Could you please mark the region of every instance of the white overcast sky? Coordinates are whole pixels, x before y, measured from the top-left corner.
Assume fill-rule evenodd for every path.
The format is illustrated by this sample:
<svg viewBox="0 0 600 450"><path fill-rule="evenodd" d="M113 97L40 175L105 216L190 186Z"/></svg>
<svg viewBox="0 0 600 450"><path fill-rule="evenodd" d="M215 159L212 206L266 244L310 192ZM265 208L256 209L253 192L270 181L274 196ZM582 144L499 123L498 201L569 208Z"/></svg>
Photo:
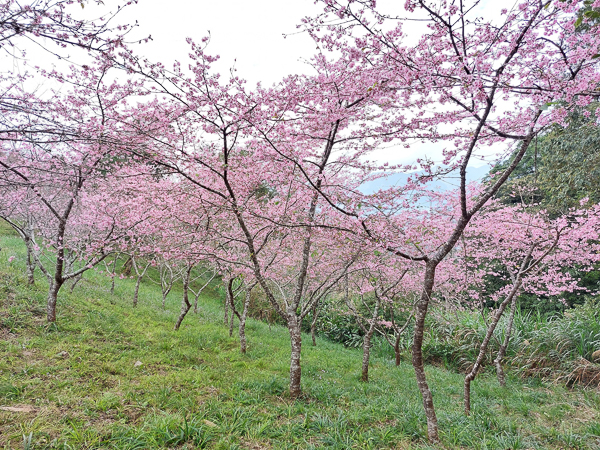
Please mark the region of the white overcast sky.
<svg viewBox="0 0 600 450"><path fill-rule="evenodd" d="M311 69L305 62L316 52L316 45L306 33L299 33L297 27L304 16L314 16L322 11L322 4L315 5L313 0L168 0L141 0L136 4L129 5L118 14L115 23L135 23L139 24L129 37L139 39L150 35L153 41L135 46L135 51L170 68L176 59L186 65L188 59L189 47L185 39L189 37L198 42L210 32L211 40L206 53L220 56L220 61L214 66L218 72L227 75L230 68L235 65L238 76L247 80L251 87L260 82L264 85L270 85L293 73L309 73ZM408 150L396 147L378 152L375 158L395 163L413 163L416 157L428 156L438 160L441 154L441 148L421 144ZM104 0L104 5L99 7L86 2L84 11L74 11L74 15L83 14L89 18L94 18L108 10L115 10L122 1L114 0ZM396 13L402 13L404 1L399 0L380 0L377 5L396 9ZM417 38L420 24L415 22L404 25L410 28L410 37ZM44 54L28 48L28 55L33 59L45 59ZM5 70L15 69L9 58L4 58L2 64ZM474 161L474 166L481 166L483 162ZM484 4L490 4L492 0L485 0Z"/></svg>
<svg viewBox="0 0 600 450"><path fill-rule="evenodd" d="M190 49L185 40L189 37L198 42L210 32L211 40L207 53L222 57L217 66L218 72L227 73L234 64L239 76L246 79L252 86L258 82L268 85L276 82L286 75L309 70L303 60L311 57L315 50L315 45L308 35L297 32L296 26L303 17L323 11L320 5L315 5L312 0L171 0L167 3L160 0L140 0L138 4L129 6L122 12L121 21L130 22L137 20L140 26L135 31L136 37L152 36L152 42L139 46L139 51L154 60L159 60L167 64L177 59L185 62ZM283 34L294 34L285 38Z"/></svg>
<svg viewBox="0 0 600 450"><path fill-rule="evenodd" d="M303 17L316 15L324 10L321 3L315 5L314 0L170 0L167 7L163 0L140 0L138 4L129 6L123 11L121 21L132 23L138 20L139 26L135 31L135 37L152 36L152 42L139 46L139 51L151 59L162 61L168 68L175 59L185 63L189 50L185 38L189 37L198 42L210 32L211 40L207 52L221 57L215 68L225 76L234 65L238 76L247 80L251 87L260 82L264 85L271 85L289 74L310 72L310 67L304 62L316 52L316 45L306 33L301 33L297 28ZM429 156L435 159L441 158L441 148L428 144L417 144L412 151L396 147L380 151L374 157L393 163L413 163L416 157ZM405 14L403 0L379 0L377 5L399 14ZM423 23L407 22L404 26L409 35L416 41ZM474 160L473 167L482 166L483 162ZM494 2L496 7L504 2ZM489 4L490 0L484 0L483 4Z"/></svg>

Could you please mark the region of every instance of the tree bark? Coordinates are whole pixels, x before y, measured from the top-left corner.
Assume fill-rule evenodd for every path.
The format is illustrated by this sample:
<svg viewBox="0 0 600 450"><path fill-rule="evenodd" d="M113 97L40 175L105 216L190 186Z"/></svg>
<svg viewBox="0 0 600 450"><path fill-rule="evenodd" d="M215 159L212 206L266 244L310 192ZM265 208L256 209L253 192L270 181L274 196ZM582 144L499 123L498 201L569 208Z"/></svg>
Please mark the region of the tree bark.
<svg viewBox="0 0 600 450"><path fill-rule="evenodd" d="M35 285L35 279L34 275L35 269L35 259L36 258L32 257L33 252L31 239L27 238L25 239L27 254L26 259L27 281L29 285Z"/></svg>
<svg viewBox="0 0 600 450"><path fill-rule="evenodd" d="M512 300L511 305L511 310L509 320L505 334L505 337L503 342L499 349L497 356L494 361L496 368L497 378L500 385L504 387L506 384L505 375L503 369L502 362L507 350L512 332L514 320L516 309L516 304L517 296L515 295Z"/></svg>
<svg viewBox="0 0 600 450"><path fill-rule="evenodd" d="M122 274L128 277L132 274L131 273L133 266L133 260L132 256L128 256L127 260L124 263L122 267Z"/></svg>
<svg viewBox="0 0 600 450"><path fill-rule="evenodd" d="M244 354L247 352L247 341L245 331L245 326L247 318L247 315L251 298L251 293L252 289L256 286L255 282L246 289L243 310L241 315L239 318L239 327L240 349L241 353Z"/></svg>
<svg viewBox="0 0 600 450"><path fill-rule="evenodd" d="M387 332L384 331L381 333L389 344L394 350L395 358L395 365L399 366L401 361L400 346L400 341L403 334L412 319L413 314L411 314L406 320L405 324L400 328L397 324L394 315L393 308L390 307L390 313L391 317L392 327L394 331L394 340L390 339Z"/></svg>
<svg viewBox="0 0 600 450"><path fill-rule="evenodd" d="M142 278L141 274L140 276L139 274L136 279L136 282L134 291L133 302L133 306L134 308L137 307L138 303L139 291L140 285Z"/></svg>
<svg viewBox="0 0 600 450"><path fill-rule="evenodd" d="M415 324L413 339L412 354L412 363L415 373L419 389L421 393L427 421L427 429L429 441L433 443L439 442L439 438L438 423L432 395L426 379L422 350L424 335L425 317L426 319L429 302L433 289L437 264L438 263L429 261L426 264L423 287L421 295L416 307Z"/></svg>
<svg viewBox="0 0 600 450"><path fill-rule="evenodd" d="M313 346L316 346L316 332L317 312L317 305L315 304L312 309L311 327L310 328L312 343Z"/></svg>
<svg viewBox="0 0 600 450"><path fill-rule="evenodd" d="M479 353L473 366L469 372L465 377L464 386L464 409L465 415L469 415L471 410L471 391L470 387L471 383L475 378L481 367L489 342L506 307L513 299L516 295L521 285L521 279L519 276L515 282L512 289L505 299L500 305L494 314L493 319L489 325L485 337L480 346Z"/></svg>
<svg viewBox="0 0 600 450"><path fill-rule="evenodd" d="M131 264L136 274L136 283L134 291L133 302L133 308L137 307L138 303L139 294L139 290L142 279L144 276L150 265L148 262L141 272L140 271L136 261L136 258L132 256L130 260Z"/></svg>
<svg viewBox="0 0 600 450"><path fill-rule="evenodd" d="M73 281L70 288L70 292L71 294L74 290L74 289L80 280L82 279L83 275L84 274L81 274L73 278Z"/></svg>
<svg viewBox="0 0 600 450"><path fill-rule="evenodd" d="M378 315L378 311L380 306L381 301L378 295L376 298L376 302L371 320L370 325L363 339L363 355L362 370L361 381L368 382L368 376L370 356L370 350L372 337L376 329L376 323Z"/></svg>
<svg viewBox="0 0 600 450"><path fill-rule="evenodd" d="M226 296L224 308L224 316L223 320L225 326L229 324L229 309L230 303L229 294L230 296L229 287L229 281L225 284L226 292Z"/></svg>
<svg viewBox="0 0 600 450"><path fill-rule="evenodd" d="M363 354L362 367L361 382L368 382L368 377L370 354L371 340L373 332L371 331L363 337Z"/></svg>
<svg viewBox="0 0 600 450"><path fill-rule="evenodd" d="M288 327L290 336L291 346L290 371L290 395L292 399L297 399L302 395L301 384L301 331L299 321L294 311L288 313Z"/></svg>
<svg viewBox="0 0 600 450"><path fill-rule="evenodd" d="M110 266L112 265L112 267L110 270L111 282L110 295L114 297L115 287L116 268L118 257L118 253L114 258L112 262L112 264L107 263L106 266L108 272Z"/></svg>
<svg viewBox="0 0 600 450"><path fill-rule="evenodd" d="M187 314L191 308L191 305L188 298L190 274L193 267L190 265L187 270L184 276L183 283L183 296L181 308L180 310L180 314L174 327L175 331L179 330L182 322Z"/></svg>
<svg viewBox="0 0 600 450"><path fill-rule="evenodd" d="M58 293L64 281L54 279L50 284L47 299L47 309L46 307L47 315L47 321L51 323L56 321L56 311L57 299Z"/></svg>
<svg viewBox="0 0 600 450"><path fill-rule="evenodd" d="M235 278L230 278L227 285L227 296L226 298L231 314L229 322L229 336L232 337L233 335L234 319L236 310L234 300L233 285Z"/></svg>
<svg viewBox="0 0 600 450"><path fill-rule="evenodd" d="M47 302L47 321L51 323L56 322L56 306L58 293L65 280L63 278L65 259L64 238L66 226L66 219L62 219L59 223L57 231L56 246L58 250L56 256L56 260L54 272L54 276L50 277L48 271L47 273L49 281L49 288ZM72 204L67 210L69 213L72 205Z"/></svg>
<svg viewBox="0 0 600 450"><path fill-rule="evenodd" d="M232 312L231 313L229 327L229 336L231 337L233 336L234 322L235 315L232 310Z"/></svg>
<svg viewBox="0 0 600 450"><path fill-rule="evenodd" d="M198 313L198 304L199 298L203 291L212 281L216 276L218 272L214 271L213 270L213 274L207 282L196 291L195 291L188 285L189 289L194 295L194 313Z"/></svg>

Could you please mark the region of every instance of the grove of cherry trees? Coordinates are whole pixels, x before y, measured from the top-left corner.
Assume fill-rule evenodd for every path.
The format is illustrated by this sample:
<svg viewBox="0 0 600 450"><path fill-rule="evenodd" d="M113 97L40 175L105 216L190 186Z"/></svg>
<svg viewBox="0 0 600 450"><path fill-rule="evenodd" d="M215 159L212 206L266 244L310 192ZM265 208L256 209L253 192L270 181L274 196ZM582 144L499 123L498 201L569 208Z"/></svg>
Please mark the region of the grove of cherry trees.
<svg viewBox="0 0 600 450"><path fill-rule="evenodd" d="M523 292L544 296L584 290L570 268L583 272L596 269L599 253L600 206L583 199L578 207L555 214L528 200L509 205L494 198L530 147L553 126L566 127L574 110L600 121L600 0L523 0L497 14L487 14L478 0L408 0L397 12L386 12L372 0L322 0L323 14L302 19L300 29L311 35L319 51L310 60L308 74L293 74L270 86L251 86L235 74L216 74L208 40L189 41L189 59L171 67L136 55L137 44L128 42L129 25L118 24L119 14L109 14L97 22L77 18L83 4L70 0L36 0L26 4L5 0L0 5L0 49L19 53L22 41L39 42L50 56L64 61L61 51L72 52L68 64L0 74L0 216L17 231L27 249L27 280L35 284L40 273L48 282L47 321L56 321L61 305L61 289L90 270L108 270L119 255L131 265L130 275L139 284L149 267L155 267L165 299L175 282L183 284L183 300L176 330L197 302L202 288L192 287L194 279L221 280L226 290L225 321L232 330L237 317L241 352L252 351L252 336L244 331L251 294L260 295L290 331L289 396L301 398L302 322L314 322L324 303L333 299L359 323L364 335L362 381L368 381L370 339L378 329L397 350L399 335L412 332L412 364L423 401L429 440L440 440L434 400L426 375L423 354L425 322L431 308L482 308L487 301L494 305L481 352L464 378L464 409L470 412L470 385L480 370L483 356L504 313L514 318L516 299ZM414 164L394 165L372 155L384 148L389 152L412 152L422 142L444 151L440 161L417 155ZM488 155L497 148L496 161L510 161L484 182L469 182L473 164ZM510 337L510 324L495 362L499 381L505 383L502 362ZM385 182L398 172L407 174L402 185ZM496 291L486 288L490 276L501 281ZM436 181L450 179L451 188L440 189ZM43 81L48 89L32 88ZM366 189L367 182L382 188Z"/></svg>

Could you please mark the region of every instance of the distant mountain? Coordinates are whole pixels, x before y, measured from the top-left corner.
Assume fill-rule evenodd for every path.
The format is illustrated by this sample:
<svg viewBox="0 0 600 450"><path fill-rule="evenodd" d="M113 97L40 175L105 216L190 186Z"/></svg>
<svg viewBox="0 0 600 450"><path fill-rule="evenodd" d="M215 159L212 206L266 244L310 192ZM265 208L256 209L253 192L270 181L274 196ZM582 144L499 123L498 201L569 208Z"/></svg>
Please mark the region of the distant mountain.
<svg viewBox="0 0 600 450"><path fill-rule="evenodd" d="M401 186L406 183L408 178L418 173L419 172L413 172L411 173L395 173L387 177L378 179L368 183L366 183L361 187L361 191L366 194L370 194L376 192L377 190L384 189L395 186ZM436 180L431 184L437 189L442 191L457 188L459 184L459 180L458 173L447 175L444 179ZM487 164L476 168L470 167L467 172L467 182L480 181L488 174L490 168Z"/></svg>

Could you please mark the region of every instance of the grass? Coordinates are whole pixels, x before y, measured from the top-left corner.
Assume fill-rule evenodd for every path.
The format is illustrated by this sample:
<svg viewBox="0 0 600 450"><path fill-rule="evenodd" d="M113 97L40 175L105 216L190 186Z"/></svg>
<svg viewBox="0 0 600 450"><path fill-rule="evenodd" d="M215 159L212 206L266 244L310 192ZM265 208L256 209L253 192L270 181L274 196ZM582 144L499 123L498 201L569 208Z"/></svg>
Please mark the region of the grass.
<svg viewBox="0 0 600 450"><path fill-rule="evenodd" d="M66 287L59 297L58 326L46 326L44 313L45 283L39 276L35 287L25 285L23 248L19 240L0 229L0 344L0 407L13 407L12 411L0 410L0 449L145 449L190 448L227 449L338 449L427 448L424 415L411 365L395 367L391 358L373 358L370 384L359 382L361 352L319 338L314 348L305 335L302 360L304 398L293 402L287 395L289 348L287 330L249 319L248 325L249 353L241 356L236 338L230 338L222 320L221 301L213 290L201 299L201 313L187 317L179 332L171 331L180 306L177 290L170 295L165 312L160 308L161 294L154 284L142 284L138 309L131 308L133 280L118 280L114 297L109 294L109 278L91 270L70 294ZM440 368L427 367L436 403L444 448L503 449L600 449L600 396L597 390L548 385L535 378L525 381L510 376L506 388L499 387L492 375L484 374L473 383L473 414L466 418L462 413L462 376Z"/></svg>

